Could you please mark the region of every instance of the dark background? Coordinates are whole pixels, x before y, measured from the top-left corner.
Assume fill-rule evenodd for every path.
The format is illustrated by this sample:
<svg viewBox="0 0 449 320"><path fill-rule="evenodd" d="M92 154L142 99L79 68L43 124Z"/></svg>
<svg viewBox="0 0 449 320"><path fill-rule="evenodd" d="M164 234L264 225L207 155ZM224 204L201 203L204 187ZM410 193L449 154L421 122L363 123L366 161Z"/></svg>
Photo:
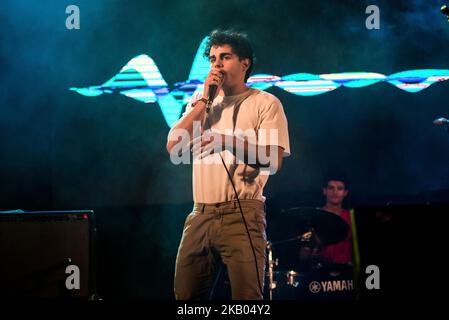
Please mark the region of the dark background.
<svg viewBox="0 0 449 320"><path fill-rule="evenodd" d="M246 31L253 43L257 59L254 72L281 75L303 72L318 74L352 71L378 72L386 75L410 69L449 68L449 25L445 16L440 13L441 1L248 1L112 1L2 1L0 13L0 113L0 210L94 209L97 217L98 245L99 291L105 297L171 298L173 266L184 218L191 208L191 169L189 165L176 166L171 163L165 148L168 127L157 104L145 104L121 95L109 94L88 98L67 89L100 84L114 76L126 62L142 53L152 57L169 85L187 78L194 55L202 38L217 27ZM326 94L310 97L295 96L277 88L267 89L281 99L288 119L292 156L285 160L282 171L270 179L265 190L270 215L274 222L277 211L293 206L322 204L320 189L323 176L329 170L346 171L351 183L348 206L445 203L449 197L449 134L442 128L431 124L436 117L448 117L447 96L449 80L417 93L408 93L384 82L358 89L341 88ZM67 30L65 9L70 3L80 7L81 30ZM380 6L381 30L367 30L365 8L371 4Z"/></svg>

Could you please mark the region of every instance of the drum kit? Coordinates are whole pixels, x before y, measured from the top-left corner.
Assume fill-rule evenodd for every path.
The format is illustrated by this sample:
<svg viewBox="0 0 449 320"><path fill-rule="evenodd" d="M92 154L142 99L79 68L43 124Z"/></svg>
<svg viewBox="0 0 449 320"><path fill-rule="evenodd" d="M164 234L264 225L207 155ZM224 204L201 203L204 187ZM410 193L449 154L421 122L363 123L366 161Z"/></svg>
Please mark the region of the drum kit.
<svg viewBox="0 0 449 320"><path fill-rule="evenodd" d="M349 226L342 218L335 214L318 208L308 207L294 207L280 212L279 220L276 224L278 232L274 234L272 240L267 242L267 269L266 276L267 284L265 294L267 299L299 299L332 298L338 296L352 294L353 289L352 266L348 265L334 264L317 259L317 255L303 253L319 252L322 248L339 242L345 239L349 231ZM284 253L282 259L274 258L274 253ZM280 270L276 269L280 266Z"/></svg>

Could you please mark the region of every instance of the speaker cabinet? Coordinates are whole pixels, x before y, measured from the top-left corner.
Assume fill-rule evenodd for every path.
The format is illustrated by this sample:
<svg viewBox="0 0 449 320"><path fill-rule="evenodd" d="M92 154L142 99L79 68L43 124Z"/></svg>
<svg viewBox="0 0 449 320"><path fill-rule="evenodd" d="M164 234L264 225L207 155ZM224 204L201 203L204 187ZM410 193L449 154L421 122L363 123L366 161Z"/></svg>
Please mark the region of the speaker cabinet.
<svg viewBox="0 0 449 320"><path fill-rule="evenodd" d="M88 298L95 292L95 275L95 233L94 212L89 210L81 211L37 211L10 213L12 212L0 213L0 296L16 298Z"/></svg>

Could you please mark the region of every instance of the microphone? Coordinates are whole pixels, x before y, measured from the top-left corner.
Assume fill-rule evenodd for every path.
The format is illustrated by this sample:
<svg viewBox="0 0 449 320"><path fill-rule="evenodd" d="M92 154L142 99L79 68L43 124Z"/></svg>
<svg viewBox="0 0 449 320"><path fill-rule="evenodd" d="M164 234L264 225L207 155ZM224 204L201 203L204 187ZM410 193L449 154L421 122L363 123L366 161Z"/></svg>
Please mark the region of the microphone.
<svg viewBox="0 0 449 320"><path fill-rule="evenodd" d="M216 94L218 87L216 84L210 84L209 87L208 96L206 106L206 112L209 112L212 104L212 102ZM221 77L219 78L223 79L223 75L224 76L222 71L219 71L221 75Z"/></svg>
<svg viewBox="0 0 449 320"><path fill-rule="evenodd" d="M212 101L215 96L218 86L214 84L210 84L212 85L209 85L208 97L208 101L209 101L213 102Z"/></svg>
<svg viewBox="0 0 449 320"><path fill-rule="evenodd" d="M218 86L214 84L210 84L209 87L208 96L206 106L206 113L209 113L212 103L213 100L215 96L216 92L218 88Z"/></svg>
<svg viewBox="0 0 449 320"><path fill-rule="evenodd" d="M449 126L449 120L443 117L442 117L440 118L439 118L433 121L434 126L435 125L442 126Z"/></svg>

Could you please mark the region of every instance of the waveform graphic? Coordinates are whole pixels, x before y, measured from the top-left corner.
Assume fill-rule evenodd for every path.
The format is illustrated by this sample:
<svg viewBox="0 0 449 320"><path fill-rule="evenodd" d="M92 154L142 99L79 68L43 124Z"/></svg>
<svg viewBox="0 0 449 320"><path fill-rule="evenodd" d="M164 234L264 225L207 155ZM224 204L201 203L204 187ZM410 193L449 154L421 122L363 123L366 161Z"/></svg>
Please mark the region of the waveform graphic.
<svg viewBox="0 0 449 320"><path fill-rule="evenodd" d="M69 89L90 97L98 96L104 93L118 93L145 103L153 103L157 102L168 125L170 128L180 118L183 107L196 91L202 91L204 82L210 67L208 59L203 56L207 37L200 44L195 57L187 81L175 83L171 91L152 58L144 54L138 56L132 59L113 77L101 85L78 88L73 87ZM273 86L280 88L292 94L303 96L314 96L332 91L340 87L357 88L368 86L380 82L387 82L406 92L415 93L425 89L434 83L449 80L449 69L418 69L400 72L386 76L380 73L364 72L350 72L315 75L308 73L299 73L282 76L266 74L257 74L249 78L246 84L250 87L265 90Z"/></svg>

